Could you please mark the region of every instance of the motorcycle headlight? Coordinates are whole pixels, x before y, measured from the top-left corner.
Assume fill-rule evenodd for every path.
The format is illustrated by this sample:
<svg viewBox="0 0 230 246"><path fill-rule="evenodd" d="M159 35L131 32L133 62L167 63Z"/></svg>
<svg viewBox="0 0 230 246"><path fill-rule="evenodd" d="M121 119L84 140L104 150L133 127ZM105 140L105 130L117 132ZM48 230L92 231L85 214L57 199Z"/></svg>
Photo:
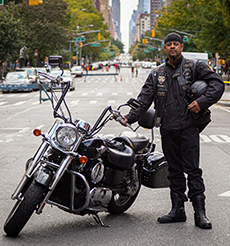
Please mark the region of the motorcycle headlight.
<svg viewBox="0 0 230 246"><path fill-rule="evenodd" d="M78 133L77 129L73 126L69 124L66 124L59 127L56 132L56 139L59 145L65 148L69 148L75 144L79 136Z"/></svg>

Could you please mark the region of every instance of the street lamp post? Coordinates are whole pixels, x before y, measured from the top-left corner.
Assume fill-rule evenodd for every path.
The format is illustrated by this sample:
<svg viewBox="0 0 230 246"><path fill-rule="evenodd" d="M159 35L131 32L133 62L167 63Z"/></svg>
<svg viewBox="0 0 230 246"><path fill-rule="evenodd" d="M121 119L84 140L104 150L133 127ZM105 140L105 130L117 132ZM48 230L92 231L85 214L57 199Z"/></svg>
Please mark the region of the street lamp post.
<svg viewBox="0 0 230 246"><path fill-rule="evenodd" d="M77 21L76 32L76 36L78 36L78 29L81 29L87 27L91 27L95 26L92 24L81 27L78 26L78 22ZM78 41L76 41L76 65L78 65ZM81 66L81 61L82 51L82 47L79 48L81 48L80 53L80 64Z"/></svg>
<svg viewBox="0 0 230 246"><path fill-rule="evenodd" d="M79 10L74 12L74 15L78 13L80 11L84 11L87 9L83 8ZM70 52L72 49L71 44L71 40L70 42L69 48ZM71 31L72 29L72 14L71 16ZM69 67L71 67L71 60L69 63Z"/></svg>

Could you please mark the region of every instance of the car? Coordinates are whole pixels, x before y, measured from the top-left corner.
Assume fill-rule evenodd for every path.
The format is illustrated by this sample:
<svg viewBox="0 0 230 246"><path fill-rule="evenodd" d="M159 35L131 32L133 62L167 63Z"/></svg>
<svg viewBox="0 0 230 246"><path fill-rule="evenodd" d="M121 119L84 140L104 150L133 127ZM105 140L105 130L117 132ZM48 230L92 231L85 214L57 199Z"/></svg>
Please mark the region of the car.
<svg viewBox="0 0 230 246"><path fill-rule="evenodd" d="M19 68L15 71L17 72L26 71L28 75L29 79L32 84L37 84L38 82L38 77L36 73L36 70L32 67L21 67L23 68Z"/></svg>
<svg viewBox="0 0 230 246"><path fill-rule="evenodd" d="M3 82L2 92L17 91L32 91L32 88L27 86L32 83L31 82L28 75L26 71L20 71L22 72L17 71L19 72L8 72Z"/></svg>
<svg viewBox="0 0 230 246"><path fill-rule="evenodd" d="M33 68L35 69L36 74L38 77L40 82L43 83L47 83L47 79L45 77L41 76L40 77L37 73L40 72L47 73L47 71L45 67L37 67Z"/></svg>
<svg viewBox="0 0 230 246"><path fill-rule="evenodd" d="M73 66L71 69L71 75L75 76L76 77L82 77L83 71L82 67L80 66Z"/></svg>
<svg viewBox="0 0 230 246"><path fill-rule="evenodd" d="M70 89L71 91L75 90L75 87L73 79L71 75L71 74L70 70L63 70L64 72L62 76L64 81L66 81L64 82L70 81ZM51 70L50 75L54 77L58 77L57 76L62 74L62 70L58 70L54 69L56 70ZM61 85L57 85L56 87L53 87L53 89L61 89Z"/></svg>

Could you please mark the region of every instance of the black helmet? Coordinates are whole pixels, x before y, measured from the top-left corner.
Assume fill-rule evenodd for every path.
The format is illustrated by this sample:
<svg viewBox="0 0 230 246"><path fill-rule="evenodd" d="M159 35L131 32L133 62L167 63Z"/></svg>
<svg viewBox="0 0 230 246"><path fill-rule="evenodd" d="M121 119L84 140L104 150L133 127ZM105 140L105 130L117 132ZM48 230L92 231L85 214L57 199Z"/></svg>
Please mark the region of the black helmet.
<svg viewBox="0 0 230 246"><path fill-rule="evenodd" d="M192 99L194 100L198 98L206 92L208 85L206 81L202 80L197 80L199 81L194 82L191 86L188 91L188 96Z"/></svg>

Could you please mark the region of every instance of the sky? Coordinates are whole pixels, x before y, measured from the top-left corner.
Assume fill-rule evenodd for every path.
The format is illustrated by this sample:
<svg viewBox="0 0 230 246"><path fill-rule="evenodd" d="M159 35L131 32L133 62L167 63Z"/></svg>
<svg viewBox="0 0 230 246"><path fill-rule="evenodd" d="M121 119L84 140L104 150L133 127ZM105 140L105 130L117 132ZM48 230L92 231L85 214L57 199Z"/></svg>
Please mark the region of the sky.
<svg viewBox="0 0 230 246"><path fill-rule="evenodd" d="M129 43L129 21L131 20L131 16L133 12L134 9L137 9L138 1L139 0L120 0L121 8L121 20L120 27L122 35L122 42L125 46L124 48L126 53L127 51L128 53ZM112 4L112 0L110 0L110 7Z"/></svg>

